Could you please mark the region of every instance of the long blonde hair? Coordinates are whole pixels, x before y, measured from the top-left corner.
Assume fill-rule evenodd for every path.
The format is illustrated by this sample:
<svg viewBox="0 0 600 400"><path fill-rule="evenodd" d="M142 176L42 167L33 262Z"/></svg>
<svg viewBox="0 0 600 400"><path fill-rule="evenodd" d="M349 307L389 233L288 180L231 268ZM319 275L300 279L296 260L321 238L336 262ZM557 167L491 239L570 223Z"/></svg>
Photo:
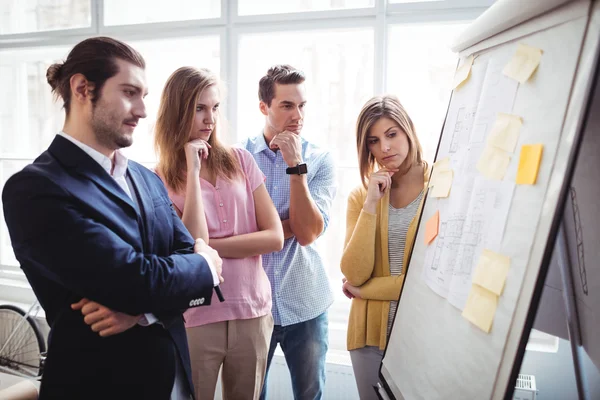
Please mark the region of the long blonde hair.
<svg viewBox="0 0 600 400"><path fill-rule="evenodd" d="M426 164L423 159L423 153L421 145L416 134L412 120L396 96L390 95L384 95L382 96L376 96L367 101L360 113L357 121L356 130L356 136L357 150L359 162L359 168L362 184L366 189L368 185L368 178L374 170L376 162L375 158L368 148L367 138L372 127L380 118L386 117L392 120L404 131L407 136L409 145L409 150L406 159L400 169L406 170L410 167L416 165L422 165Z"/></svg>
<svg viewBox="0 0 600 400"><path fill-rule="evenodd" d="M192 67L180 67L168 79L162 92L155 130L155 148L159 156L157 170L164 178L168 186L180 192L185 186L187 167L184 146L189 142L193 127L196 110L197 102L203 91L212 86L220 86L219 78L207 69L200 69ZM227 179L233 179L241 175L241 167L230 148L219 141L217 136L222 121L218 120L208 142L211 146L209 158L202 162L218 176Z"/></svg>

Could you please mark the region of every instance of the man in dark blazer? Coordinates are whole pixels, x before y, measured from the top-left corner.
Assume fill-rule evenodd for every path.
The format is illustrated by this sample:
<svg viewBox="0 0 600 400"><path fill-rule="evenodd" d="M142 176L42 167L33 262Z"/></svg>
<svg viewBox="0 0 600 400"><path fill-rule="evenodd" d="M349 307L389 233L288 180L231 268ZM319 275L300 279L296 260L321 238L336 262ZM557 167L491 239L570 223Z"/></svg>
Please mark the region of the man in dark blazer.
<svg viewBox="0 0 600 400"><path fill-rule="evenodd" d="M209 305L213 288L220 281L221 260L216 252L201 241L194 241L173 209L161 180L151 171L125 157L118 149L131 145L133 132L138 121L146 116L144 97L146 93L145 64L141 55L124 43L108 38L92 38L75 45L64 63L51 65L46 77L53 90L64 102L66 118L63 130L36 160L8 180L2 194L4 213L15 254L46 314L50 327L48 354L39 399L191 399L193 394L188 349L182 312L189 307Z"/></svg>

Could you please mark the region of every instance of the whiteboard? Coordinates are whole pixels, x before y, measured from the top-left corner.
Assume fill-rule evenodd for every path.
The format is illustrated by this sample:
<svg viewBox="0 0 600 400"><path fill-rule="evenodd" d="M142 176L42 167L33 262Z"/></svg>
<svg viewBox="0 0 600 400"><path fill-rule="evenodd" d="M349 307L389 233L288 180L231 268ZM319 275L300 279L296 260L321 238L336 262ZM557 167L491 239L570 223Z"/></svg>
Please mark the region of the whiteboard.
<svg viewBox="0 0 600 400"><path fill-rule="evenodd" d="M533 20L521 21L509 12L519 15L521 1L505 0L497 3L467 30L478 38L471 40L462 38L457 49L463 59L470 54L476 56L468 82L453 92L441 138L436 161L449 156L455 176L450 197L446 199L427 198L395 319L381 367L380 374L389 390L396 398L415 399L440 399L503 398L508 386L518 349L522 342L524 329L547 243L580 120L581 111L588 100L590 74L594 69L600 34L600 8L598 2L551 0L558 8L550 10L542 4ZM497 186L482 178L475 167L498 111L523 117L519 140L500 189L495 196L509 205L501 232L492 238L482 236L469 241L477 232L465 228L488 223L472 215L475 193L488 193ZM500 297L490 333L485 333L461 316L465 298L465 289L470 283L472 269L484 246L511 257L511 264L503 293ZM540 66L528 82L516 86L500 72L512 57L519 42L544 50ZM536 184L516 186L511 193L510 183L515 181L521 144L545 144ZM446 246L446 261L457 251L463 262L470 253L473 263L464 262L449 268L452 261L435 263L434 249L441 236ZM434 242L427 247L424 242L425 224L438 210L440 214L440 233ZM487 29L495 36L481 39L481 32ZM506 20L518 24L507 28ZM471 48L460 48L460 43L467 43ZM462 235L453 234L458 226Z"/></svg>

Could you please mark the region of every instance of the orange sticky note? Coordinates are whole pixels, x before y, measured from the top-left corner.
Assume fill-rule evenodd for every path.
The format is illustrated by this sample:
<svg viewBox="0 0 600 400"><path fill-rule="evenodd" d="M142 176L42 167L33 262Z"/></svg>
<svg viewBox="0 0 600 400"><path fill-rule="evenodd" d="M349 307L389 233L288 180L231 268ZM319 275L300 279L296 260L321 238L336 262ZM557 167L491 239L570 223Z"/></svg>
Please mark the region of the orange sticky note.
<svg viewBox="0 0 600 400"><path fill-rule="evenodd" d="M539 168L543 151L543 144L537 144L533 145L522 145L516 181L517 184L527 184L532 185L536 183Z"/></svg>
<svg viewBox="0 0 600 400"><path fill-rule="evenodd" d="M435 211L437 212L427 221L425 229L425 244L427 245L431 243L438 235L439 223L439 211Z"/></svg>

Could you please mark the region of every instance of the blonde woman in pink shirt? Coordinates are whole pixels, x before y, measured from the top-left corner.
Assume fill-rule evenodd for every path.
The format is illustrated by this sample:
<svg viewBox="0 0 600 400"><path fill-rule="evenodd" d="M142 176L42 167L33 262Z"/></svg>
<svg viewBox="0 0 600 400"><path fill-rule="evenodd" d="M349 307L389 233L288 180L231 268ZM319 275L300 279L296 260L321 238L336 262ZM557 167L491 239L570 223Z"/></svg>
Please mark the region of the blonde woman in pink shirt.
<svg viewBox="0 0 600 400"><path fill-rule="evenodd" d="M194 238L201 238L217 251L223 259L223 282L221 286L225 303L213 298L211 306L204 309L190 309L184 314L191 360L196 399L213 399L219 372L222 366L222 387L224 399L258 399L262 389L272 328L270 283L261 265L261 254L280 251L283 245L283 232L279 217L264 184L264 176L247 150L225 146L218 139L220 91L218 78L208 70L183 67L175 71L168 80L163 91L156 124L155 144L159 154L158 172L168 190L175 209Z"/></svg>

